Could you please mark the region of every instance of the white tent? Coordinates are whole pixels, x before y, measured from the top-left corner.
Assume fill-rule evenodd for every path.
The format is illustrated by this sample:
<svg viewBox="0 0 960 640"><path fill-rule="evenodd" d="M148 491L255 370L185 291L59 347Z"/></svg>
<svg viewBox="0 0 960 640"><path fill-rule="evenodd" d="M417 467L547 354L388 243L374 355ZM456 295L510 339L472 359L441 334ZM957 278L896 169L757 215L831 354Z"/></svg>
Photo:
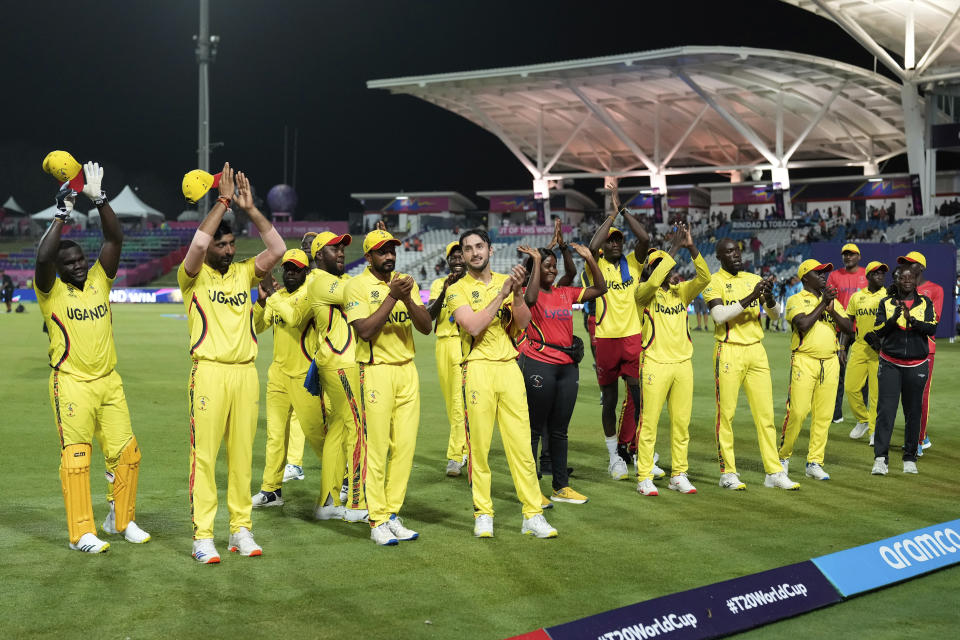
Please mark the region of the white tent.
<svg viewBox="0 0 960 640"><path fill-rule="evenodd" d="M121 192L115 197L110 200L111 206L119 218L133 218L158 222L162 222L165 218L164 214L146 204L138 198L129 186L125 186ZM99 221L99 211L93 208L90 212L90 217L91 221Z"/></svg>
<svg viewBox="0 0 960 640"><path fill-rule="evenodd" d="M11 212L23 214L27 212L18 204L12 195L11 195L2 206L7 212Z"/></svg>
<svg viewBox="0 0 960 640"><path fill-rule="evenodd" d="M31 219L42 222L47 222L53 220L55 215L59 212L55 204L37 213L30 215ZM85 228L88 218L86 214L74 210L71 214L72 222Z"/></svg>

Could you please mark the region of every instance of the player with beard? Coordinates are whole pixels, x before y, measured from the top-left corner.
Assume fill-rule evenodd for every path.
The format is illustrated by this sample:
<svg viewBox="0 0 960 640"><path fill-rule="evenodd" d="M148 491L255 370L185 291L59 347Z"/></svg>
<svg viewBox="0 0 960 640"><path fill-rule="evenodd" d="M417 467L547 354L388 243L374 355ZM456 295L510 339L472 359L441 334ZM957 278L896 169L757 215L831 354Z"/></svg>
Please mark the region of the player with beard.
<svg viewBox="0 0 960 640"><path fill-rule="evenodd" d="M57 198L59 211L42 237L37 250L34 285L50 342L48 353L50 368L49 395L61 442L60 476L66 512L70 549L88 553L104 553L110 545L96 536L89 480L93 437L97 438L106 461L110 510L103 526L105 533L122 534L127 541L145 544L151 537L134 522L137 485L141 454L132 429L121 378L115 368L117 362L109 294L119 266L123 237L121 225L101 189L103 170L95 163L87 163L80 173L80 165L66 152L54 151L44 161L44 169L60 180L76 179L62 186ZM104 240L97 260L90 269L81 246L69 240L61 240L61 231L69 219L77 193L72 186L90 198L100 213Z"/></svg>
<svg viewBox="0 0 960 640"><path fill-rule="evenodd" d="M721 477L719 483L722 488L742 491L747 487L740 479L736 469L732 423L736 411L740 388L744 386L756 428L763 465L766 473L765 486L790 490L799 489L799 484L792 482L782 468L777 451L770 369L766 352L762 343L764 332L759 320L761 299L766 313L775 321L780 315L772 291L773 278L766 280L755 274L743 272L741 253L737 242L725 237L716 244L716 254L722 268L713 275L703 295L715 324L714 372L717 407L715 428Z"/></svg>
<svg viewBox="0 0 960 640"><path fill-rule="evenodd" d="M398 515L402 507L412 466L420 417L420 397L419 376L414 360L413 328L427 336L431 330L431 316L422 304L419 289L412 277L394 272L398 241L384 229L378 228L366 235L363 246L368 268L346 284L346 317L358 336L356 357L359 367L361 402L366 429L366 496L372 540L381 545L396 545L398 541L415 540L419 534L403 525Z"/></svg>
<svg viewBox="0 0 960 640"><path fill-rule="evenodd" d="M324 417L321 399L309 393L304 387L304 379L312 361L317 344L317 329L307 288L304 283L310 269L308 256L300 249L290 249L284 255L282 261L284 289L275 291L270 277L260 283L257 303L254 307L254 326L257 334L273 326L273 360L268 371L266 395L266 448L261 490L252 497L253 508L279 506L284 504L281 492L292 417L294 411L305 434L319 459L324 449Z"/></svg>
<svg viewBox="0 0 960 640"><path fill-rule="evenodd" d="M220 558L213 541L213 528L217 509L216 462L221 442L226 439L228 470L227 502L230 515L229 550L248 557L263 554L251 533L251 501L252 450L259 413L259 384L256 367L257 345L250 292L284 255L286 247L282 237L255 206L249 181L243 173L236 173L237 191L234 195L234 170L226 162L218 183L219 197L198 228L177 275L188 319L192 364L188 387L190 422L190 465L189 486L194 536L192 557L204 564L220 563ZM235 237L231 227L221 219L232 202L243 210L258 229L266 249L254 257L235 264Z"/></svg>
<svg viewBox="0 0 960 640"><path fill-rule="evenodd" d="M461 367L462 355L459 336L459 329L451 316L450 310L446 305L446 294L449 286L458 281L465 273L463 254L458 241L448 243L445 252L449 275L437 279L431 284L428 310L433 321L436 338L435 351L439 383L445 403L450 430L448 439L446 475L450 477L457 477L461 475L462 467L466 464L467 454L461 386L462 382L462 371Z"/></svg>
<svg viewBox="0 0 960 640"><path fill-rule="evenodd" d="M368 518L364 490L366 444L360 398L360 382L356 356L356 340L345 313L347 285L352 278L344 274L344 250L353 240L349 234L338 235L325 230L312 240L311 251L318 268L314 270L308 286L319 338L315 359L327 411L327 433L321 468L321 494L314 516L320 520L340 518L348 522L362 522ZM338 490L346 468L348 475L347 502L342 504Z"/></svg>
<svg viewBox="0 0 960 640"><path fill-rule="evenodd" d="M640 222L624 210L623 217L637 239L633 252L623 255L624 234L611 225L621 210L617 189L612 184L611 189L614 211L598 228L590 243L591 252L597 257L597 262L606 283L607 292L596 300L596 358L597 374L602 396L602 425L609 457L608 473L616 480L628 478L627 463L633 460L629 448L635 441L640 413L639 361L642 347L641 324L635 300L635 293L649 245L649 236ZM618 384L621 377L626 381L628 397L621 415L619 433L616 424L616 409L618 402Z"/></svg>

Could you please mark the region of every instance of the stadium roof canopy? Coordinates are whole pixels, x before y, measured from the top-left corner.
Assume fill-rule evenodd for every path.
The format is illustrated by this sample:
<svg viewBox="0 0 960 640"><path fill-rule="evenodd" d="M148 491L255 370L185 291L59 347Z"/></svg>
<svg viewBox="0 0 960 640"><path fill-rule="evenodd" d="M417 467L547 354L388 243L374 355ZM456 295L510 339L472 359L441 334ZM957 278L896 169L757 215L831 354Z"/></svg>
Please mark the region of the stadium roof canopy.
<svg viewBox="0 0 960 640"><path fill-rule="evenodd" d="M903 81L910 81L925 84L933 82L960 83L960 2L956 0L782 0L790 4L830 19L839 25ZM900 61L893 58L889 52L899 55Z"/></svg>
<svg viewBox="0 0 960 640"><path fill-rule="evenodd" d="M664 184L667 175L773 169L786 180L787 168L858 166L873 175L879 162L907 151L899 84L872 71L824 58L788 52L750 48L690 46L652 51L526 66L369 81L367 87L417 97L467 118L497 136L537 179L613 176L651 176L651 184Z"/></svg>

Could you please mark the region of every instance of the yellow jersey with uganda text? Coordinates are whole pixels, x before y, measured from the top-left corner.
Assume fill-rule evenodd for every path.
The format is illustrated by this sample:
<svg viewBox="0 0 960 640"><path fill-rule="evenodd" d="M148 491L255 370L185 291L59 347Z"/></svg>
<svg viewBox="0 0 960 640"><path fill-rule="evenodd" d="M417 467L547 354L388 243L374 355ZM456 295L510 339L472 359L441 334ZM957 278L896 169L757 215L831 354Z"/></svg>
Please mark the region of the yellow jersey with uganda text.
<svg viewBox="0 0 960 640"><path fill-rule="evenodd" d="M464 362L477 360L504 361L516 360L518 353L515 339L518 333L512 325L512 308L513 296L512 291L504 300L497 312L496 317L480 335L475 338L460 326L459 331ZM492 272L489 285L477 279L468 273L448 288L446 303L453 314L461 306L467 305L475 312L482 310L497 297L509 275Z"/></svg>
<svg viewBox="0 0 960 640"><path fill-rule="evenodd" d="M94 380L108 375L115 368L117 359L112 330L112 313L108 295L114 280L107 277L98 260L88 272L83 289L79 289L57 278L49 292L44 293L35 287L39 305L45 321L49 340L48 357L52 368L84 380Z"/></svg>
<svg viewBox="0 0 960 640"><path fill-rule="evenodd" d="M356 361L365 364L400 364L413 360L415 353L413 337L413 325L404 302L397 301L380 331L368 341L357 336ZM371 316L386 299L389 292L389 286L374 275L368 266L363 272L349 281L345 292L347 321L351 322ZM410 296L414 302L421 299L419 289L415 281ZM405 274L393 273L390 278L404 277Z"/></svg>
<svg viewBox="0 0 960 640"><path fill-rule="evenodd" d="M292 293L283 288L278 290L265 300L265 305L253 303L255 332L260 333L273 326L273 361L284 374L293 377L305 377L317 347L317 329L305 283Z"/></svg>
<svg viewBox="0 0 960 640"><path fill-rule="evenodd" d="M445 299L441 304L441 308L435 322L435 333L438 338L445 337L454 337L459 336L459 328L452 316L452 310L449 306L445 295ZM430 288L430 300L436 300L440 295L443 290L443 286L446 279L445 277L434 280ZM448 286L447 293L451 290Z"/></svg>
<svg viewBox="0 0 960 640"><path fill-rule="evenodd" d="M785 318L792 328L791 347L792 352L801 353L819 359L825 359L836 355L838 349L837 332L837 327L831 315L825 310L808 331L802 335L792 322L795 317L800 314L809 314L819 305L822 299L814 293L802 290L787 300ZM834 299L833 303L834 309L842 315L845 311L838 301Z"/></svg>
<svg viewBox="0 0 960 640"><path fill-rule="evenodd" d="M255 272L254 257L240 262L233 262L224 274L204 263L196 276L191 278L186 272L182 263L178 269L178 282L187 312L190 335L190 355L195 360L205 360L229 364L246 363L256 360L258 348L254 325L251 291L260 281Z"/></svg>
<svg viewBox="0 0 960 640"><path fill-rule="evenodd" d="M704 301L708 304L713 300L720 300L721 305L728 305L738 302L752 293L761 277L755 274L741 271L734 275L721 268L711 278L710 282L703 292ZM762 341L764 333L760 320L760 298L753 302L736 317L722 324L715 324L714 336L717 341L748 345Z"/></svg>
<svg viewBox="0 0 960 640"><path fill-rule="evenodd" d="M888 294L885 287L880 287L875 293L871 293L868 288L860 289L851 296L845 313L854 320L856 325L856 342L866 345L865 336L874 330L879 303ZM877 354L871 349L870 353Z"/></svg>
<svg viewBox="0 0 960 640"><path fill-rule="evenodd" d="M320 369L341 369L356 366L356 340L353 329L348 323L345 311L346 300L345 296L347 285L351 279L348 275L336 276L318 268L311 272L305 285L308 289L313 313L319 333L315 358Z"/></svg>
<svg viewBox="0 0 960 640"><path fill-rule="evenodd" d="M694 279L672 285L665 291L662 286L656 286L655 292L645 292L646 283L642 283L638 288L638 304L642 305L643 327L642 334L644 338L643 357L659 363L675 363L689 360L693 354L693 346L689 331L688 306L707 285L711 277L709 268L702 255L698 255L693 262L697 273ZM668 273L675 263L669 256L662 259L648 281L662 282L664 278L659 272L665 269Z"/></svg>
<svg viewBox="0 0 960 640"><path fill-rule="evenodd" d="M621 262L610 262L601 256L596 260L607 285L607 292L595 300L596 310L596 338L618 338L641 334L641 321L635 300L635 292L643 267L637 260L635 254L631 251L623 256L626 262L627 274L621 272Z"/></svg>

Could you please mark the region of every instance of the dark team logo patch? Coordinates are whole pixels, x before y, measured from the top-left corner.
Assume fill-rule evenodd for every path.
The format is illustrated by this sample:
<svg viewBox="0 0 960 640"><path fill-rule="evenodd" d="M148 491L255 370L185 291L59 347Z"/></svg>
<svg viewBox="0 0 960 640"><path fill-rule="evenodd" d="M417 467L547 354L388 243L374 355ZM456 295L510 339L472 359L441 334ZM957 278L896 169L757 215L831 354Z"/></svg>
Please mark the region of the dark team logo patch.
<svg viewBox="0 0 960 640"><path fill-rule="evenodd" d="M210 405L210 401L208 397L204 396L200 396L198 399L197 404L200 411L206 411Z"/></svg>
<svg viewBox="0 0 960 640"><path fill-rule="evenodd" d="M329 292L332 293L336 290L339 284L338 282L332 282L329 288Z"/></svg>
<svg viewBox="0 0 960 640"><path fill-rule="evenodd" d="M371 299L374 301L378 301L380 298L380 294L379 290L375 290L371 291Z"/></svg>
<svg viewBox="0 0 960 640"><path fill-rule="evenodd" d="M479 300L480 298L480 292L474 289L471 293L472 298L475 300Z"/></svg>
<svg viewBox="0 0 960 640"><path fill-rule="evenodd" d="M479 403L479 395L478 391L475 391L475 390L470 392L470 403L473 405L478 405Z"/></svg>
<svg viewBox="0 0 960 640"><path fill-rule="evenodd" d="M725 286L727 290L732 290L732 288L733 288L731 283L726 283Z"/></svg>
<svg viewBox="0 0 960 640"><path fill-rule="evenodd" d="M654 377L653 374L649 373L647 374L646 375L646 381L648 385L652 385L654 381Z"/></svg>
<svg viewBox="0 0 960 640"><path fill-rule="evenodd" d="M71 418L76 416L76 406L74 402L68 402L65 406L65 415Z"/></svg>
<svg viewBox="0 0 960 640"><path fill-rule="evenodd" d="M368 394L368 401L372 404L374 404L378 402L379 396L378 392L375 390L370 390Z"/></svg>
<svg viewBox="0 0 960 640"><path fill-rule="evenodd" d="M543 380L542 376L538 375L533 375L529 377L531 384L534 388L542 388L543 384Z"/></svg>

